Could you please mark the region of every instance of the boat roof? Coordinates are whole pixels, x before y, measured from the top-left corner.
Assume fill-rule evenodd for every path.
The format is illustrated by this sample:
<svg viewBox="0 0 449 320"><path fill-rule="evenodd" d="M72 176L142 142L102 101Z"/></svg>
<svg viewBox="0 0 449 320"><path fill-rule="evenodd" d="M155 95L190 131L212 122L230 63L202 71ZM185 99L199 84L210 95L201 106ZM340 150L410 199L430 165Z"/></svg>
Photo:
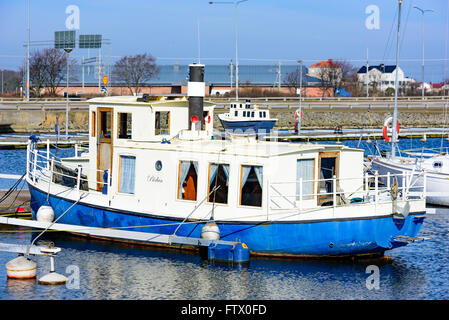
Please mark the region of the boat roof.
<svg viewBox="0 0 449 320"><path fill-rule="evenodd" d="M115 105L138 106L169 106L188 107L189 103L188 98L184 95L149 95L147 98L148 101L138 101L137 99L142 97L134 96L116 96L100 97L89 99L88 102L91 105L100 104ZM204 101L202 105L206 107L215 106L215 104L209 101Z"/></svg>
<svg viewBox="0 0 449 320"><path fill-rule="evenodd" d="M286 155L291 154L330 151L336 151L340 150L362 152L364 150L352 148L342 145L333 145L306 143L293 143L269 141L253 141L241 139L235 140L187 140L175 138L168 143L144 142L135 142L126 146L126 148L149 149L183 152L216 154L229 155L244 155L262 157L269 157Z"/></svg>

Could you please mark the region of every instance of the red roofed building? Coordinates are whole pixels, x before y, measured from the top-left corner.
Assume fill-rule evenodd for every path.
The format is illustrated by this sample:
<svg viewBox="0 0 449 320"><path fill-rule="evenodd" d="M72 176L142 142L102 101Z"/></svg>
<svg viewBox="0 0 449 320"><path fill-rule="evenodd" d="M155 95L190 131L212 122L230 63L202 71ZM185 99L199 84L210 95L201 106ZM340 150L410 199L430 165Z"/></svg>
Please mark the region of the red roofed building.
<svg viewBox="0 0 449 320"><path fill-rule="evenodd" d="M331 59L326 60L328 61L321 61L310 66L308 67L311 68L319 68L323 67L328 68L337 67L341 67L337 64L333 63L333 60Z"/></svg>
<svg viewBox="0 0 449 320"><path fill-rule="evenodd" d="M436 83L434 83L430 82L430 84L432 87L432 89L440 90L444 86L444 82Z"/></svg>
<svg viewBox="0 0 449 320"><path fill-rule="evenodd" d="M317 63L310 65L308 69L308 75L314 77L327 81L332 81L337 80L338 83L341 79L342 75L341 66L338 64L334 63L332 59L328 59L327 61L321 61Z"/></svg>

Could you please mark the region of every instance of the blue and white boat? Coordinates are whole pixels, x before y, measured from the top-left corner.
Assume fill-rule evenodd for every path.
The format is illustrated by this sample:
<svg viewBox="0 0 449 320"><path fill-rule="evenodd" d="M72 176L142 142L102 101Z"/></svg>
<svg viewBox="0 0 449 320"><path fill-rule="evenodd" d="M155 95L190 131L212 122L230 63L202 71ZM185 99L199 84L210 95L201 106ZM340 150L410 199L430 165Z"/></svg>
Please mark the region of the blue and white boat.
<svg viewBox="0 0 449 320"><path fill-rule="evenodd" d="M53 157L49 148L39 150L34 142L30 141L27 152L27 180L31 196L31 205L34 219L40 220L37 213L42 206L51 205L58 223L93 228L107 228L152 234L173 235L200 239L205 237L205 224L215 224L220 241L239 241L245 244L253 255L320 257L335 257L365 255L381 256L387 250L406 245L421 238L417 237L425 217L425 188L416 184L421 173L405 175L407 184L398 189L382 186L378 183L380 177L369 178L363 171L363 150L350 148L342 145L307 144L261 141L252 135L232 135L226 140L215 139L213 135L214 104L202 100L205 86L195 82L189 90L189 97L104 97L89 100L89 151L70 158L58 159ZM202 65L190 65L193 71Z"/></svg>
<svg viewBox="0 0 449 320"><path fill-rule="evenodd" d="M273 128L277 120L274 118L270 118L270 114L268 109L261 109L257 106L252 107L250 101L246 99L246 103L236 102L230 104L230 109L228 113L219 114L218 117L225 131L229 131L237 133L246 133L250 132L259 133L269 133Z"/></svg>

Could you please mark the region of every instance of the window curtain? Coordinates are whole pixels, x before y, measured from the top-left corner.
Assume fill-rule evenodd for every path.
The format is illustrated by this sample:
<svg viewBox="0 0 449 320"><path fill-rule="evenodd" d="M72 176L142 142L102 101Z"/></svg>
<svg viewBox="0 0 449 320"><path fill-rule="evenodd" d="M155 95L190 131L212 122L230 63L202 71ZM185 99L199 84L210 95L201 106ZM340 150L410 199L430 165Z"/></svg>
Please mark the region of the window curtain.
<svg viewBox="0 0 449 320"><path fill-rule="evenodd" d="M261 166L255 166L253 167L257 177L260 186L263 190L263 167Z"/></svg>
<svg viewBox="0 0 449 320"><path fill-rule="evenodd" d="M226 176L226 186L228 186L229 182L229 165L227 164L223 164L222 167L224 172Z"/></svg>
<svg viewBox="0 0 449 320"><path fill-rule="evenodd" d="M182 199L183 197L183 192L182 187L183 189L183 184L186 178L191 165L191 162L189 161L181 161L180 170L180 179L179 184L180 182L179 189L179 198Z"/></svg>
<svg viewBox="0 0 449 320"><path fill-rule="evenodd" d="M307 181L309 180L313 180L314 168L314 159L298 159L297 162L296 188L296 199L299 200L300 196L300 188L299 181L301 177L303 180L303 187L302 191L303 195L303 199L313 199L313 181Z"/></svg>
<svg viewBox="0 0 449 320"><path fill-rule="evenodd" d="M121 156L121 162L120 160L121 165L120 170L120 181L119 192L124 193L130 193L130 194L134 193L135 181L135 157L129 156Z"/></svg>
<svg viewBox="0 0 449 320"><path fill-rule="evenodd" d="M229 165L227 164L221 164L211 163L210 166L210 175L209 188L211 192L212 190L212 184L218 172L218 168L220 167L222 168L227 180L226 181L226 186L228 185L229 179Z"/></svg>
<svg viewBox="0 0 449 320"><path fill-rule="evenodd" d="M192 163L194 167L196 173L198 176L198 162L194 161L189 162Z"/></svg>
<svg viewBox="0 0 449 320"><path fill-rule="evenodd" d="M241 183L242 188L243 188L247 180L250 173L252 167L250 166L242 166L242 185Z"/></svg>
<svg viewBox="0 0 449 320"><path fill-rule="evenodd" d="M214 180L217 174L218 170L218 164L211 163L210 168L210 177L209 186L211 187L212 183ZM212 187L211 189L210 187L210 191L212 191Z"/></svg>

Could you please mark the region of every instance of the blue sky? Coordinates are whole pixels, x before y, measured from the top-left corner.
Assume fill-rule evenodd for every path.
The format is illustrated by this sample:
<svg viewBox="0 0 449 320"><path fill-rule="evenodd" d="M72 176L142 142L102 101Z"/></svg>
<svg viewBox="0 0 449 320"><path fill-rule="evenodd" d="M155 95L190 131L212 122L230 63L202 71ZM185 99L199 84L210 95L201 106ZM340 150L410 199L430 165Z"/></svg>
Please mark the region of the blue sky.
<svg viewBox="0 0 449 320"><path fill-rule="evenodd" d="M76 34L101 34L113 43L105 49L105 53L115 57L147 52L158 58L159 63L183 62L182 57L188 63L198 56L198 42L197 21L200 26L200 50L203 63L225 63L235 58L234 21L234 6L223 4L210 5L207 0L127 0L31 0L31 41L52 40L56 31L66 30L66 6L75 5L80 8L80 28ZM303 59L308 64L327 58L351 60L354 65L361 66L366 58L366 47L373 65L382 61L390 64L394 63L395 32L390 34L393 25L397 7L397 0L248 0L238 6L239 53L240 63L252 63L268 61L275 62L279 60L292 64L297 59ZM421 15L412 5L434 9L435 13L426 14L425 41L428 76L429 80L436 81L443 76L444 62L440 60L446 58L446 34L448 0L403 0L402 24L404 28L401 50L402 66L408 66L407 75L419 77L421 53ZM25 52L23 45L26 40L26 16L27 0L0 0L0 68L15 68ZM369 15L364 11L370 4L379 7L380 25L378 30L368 30L364 24ZM87 55L84 50L77 49L73 54L78 56Z"/></svg>

